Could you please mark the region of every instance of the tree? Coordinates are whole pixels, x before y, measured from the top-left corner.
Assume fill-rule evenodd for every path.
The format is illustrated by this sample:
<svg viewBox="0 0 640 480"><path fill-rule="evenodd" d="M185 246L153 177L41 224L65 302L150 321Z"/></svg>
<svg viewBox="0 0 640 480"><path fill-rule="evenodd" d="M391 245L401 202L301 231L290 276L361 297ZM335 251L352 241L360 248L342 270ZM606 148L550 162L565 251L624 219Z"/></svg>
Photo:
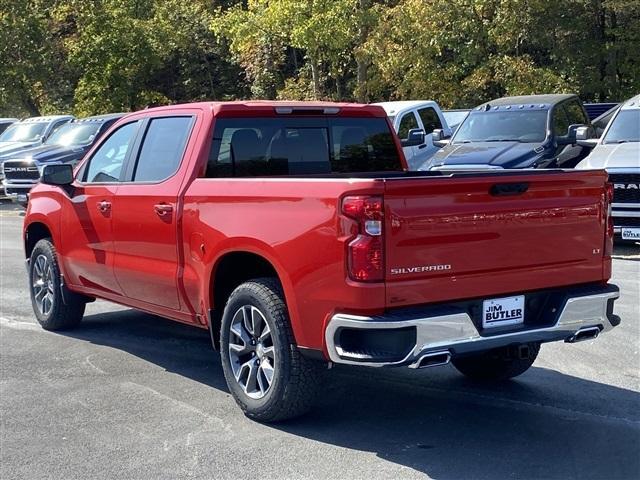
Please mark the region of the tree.
<svg viewBox="0 0 640 480"><path fill-rule="evenodd" d="M72 94L72 87L68 79L70 75L59 43L54 35L59 32L59 27L48 14L53 1L41 0L0 0L0 84L0 112L13 115L37 115L56 111L63 108L68 102Z"/></svg>

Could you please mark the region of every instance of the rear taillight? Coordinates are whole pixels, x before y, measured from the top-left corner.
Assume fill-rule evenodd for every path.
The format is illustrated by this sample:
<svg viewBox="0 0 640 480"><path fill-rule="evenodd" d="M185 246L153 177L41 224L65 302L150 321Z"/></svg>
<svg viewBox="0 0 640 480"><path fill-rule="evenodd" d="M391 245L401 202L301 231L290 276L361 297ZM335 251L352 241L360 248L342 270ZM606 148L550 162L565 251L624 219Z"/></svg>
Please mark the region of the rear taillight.
<svg viewBox="0 0 640 480"><path fill-rule="evenodd" d="M384 215L383 198L378 196L348 196L343 199L342 206L342 214L356 221L352 231L354 238L347 244L347 260L349 276L352 280L367 282L383 281L384 277L384 248L383 241Z"/></svg>
<svg viewBox="0 0 640 480"><path fill-rule="evenodd" d="M612 215L612 206L614 194L614 188L612 183L607 182L605 185L606 219L606 233L604 253L605 256L609 256L613 253L614 230L613 220Z"/></svg>

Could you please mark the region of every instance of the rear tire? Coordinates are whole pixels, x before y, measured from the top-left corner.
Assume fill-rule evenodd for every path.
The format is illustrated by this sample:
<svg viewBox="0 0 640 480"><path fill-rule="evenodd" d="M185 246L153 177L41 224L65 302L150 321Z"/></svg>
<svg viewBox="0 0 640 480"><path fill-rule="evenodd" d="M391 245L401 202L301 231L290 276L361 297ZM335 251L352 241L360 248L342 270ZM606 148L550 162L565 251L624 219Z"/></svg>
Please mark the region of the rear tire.
<svg viewBox="0 0 640 480"><path fill-rule="evenodd" d="M74 328L81 322L85 310L86 298L67 289L62 283L56 250L50 239L42 239L36 243L31 255L29 265L29 279L30 295L34 312L39 323L44 329L53 331Z"/></svg>
<svg viewBox="0 0 640 480"><path fill-rule="evenodd" d="M515 347L508 347L486 351L480 353L452 359L452 363L459 372L473 380L487 382L498 382L507 380L520 375L529 369L535 361L538 355L540 348L540 343L529 343ZM528 347L525 352L524 346Z"/></svg>
<svg viewBox="0 0 640 480"><path fill-rule="evenodd" d="M290 325L287 309L279 282L272 278L259 278L241 284L231 293L225 308L221 324L221 358L223 370L228 387L236 402L248 417L261 422L275 422L295 417L306 413L312 405L318 391L322 369L322 364L303 357L296 346Z"/></svg>

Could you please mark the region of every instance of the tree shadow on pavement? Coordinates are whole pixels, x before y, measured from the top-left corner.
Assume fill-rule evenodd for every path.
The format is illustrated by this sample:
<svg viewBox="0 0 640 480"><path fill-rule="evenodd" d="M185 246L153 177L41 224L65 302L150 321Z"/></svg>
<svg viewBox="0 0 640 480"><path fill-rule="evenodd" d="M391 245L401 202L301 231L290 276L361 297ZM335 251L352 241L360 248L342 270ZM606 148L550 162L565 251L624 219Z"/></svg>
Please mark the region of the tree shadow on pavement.
<svg viewBox="0 0 640 480"><path fill-rule="evenodd" d="M552 370L534 367L516 380L500 385L484 386L468 381L449 367L417 371L335 367L330 371L317 406L306 416L270 427L290 434L339 447L367 452L380 458L436 479L531 478L629 479L640 478L640 393L571 376ZM208 332L131 310L86 316L82 327L64 335L122 350L174 372L220 390L227 391L218 356L211 348ZM357 471L344 472L345 478L361 477Z"/></svg>

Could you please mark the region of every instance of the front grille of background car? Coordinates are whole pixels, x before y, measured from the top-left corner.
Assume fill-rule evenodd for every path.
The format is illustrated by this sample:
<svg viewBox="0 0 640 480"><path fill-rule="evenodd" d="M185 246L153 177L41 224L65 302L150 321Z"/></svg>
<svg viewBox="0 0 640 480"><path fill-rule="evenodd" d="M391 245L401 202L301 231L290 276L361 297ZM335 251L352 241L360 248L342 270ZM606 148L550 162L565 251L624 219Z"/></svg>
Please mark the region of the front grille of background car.
<svg viewBox="0 0 640 480"><path fill-rule="evenodd" d="M614 217L614 227L640 227L640 217Z"/></svg>
<svg viewBox="0 0 640 480"><path fill-rule="evenodd" d="M614 198L613 203L640 203L640 188L627 188L630 184L633 185L640 186L640 174L631 174L633 173L625 174L620 173L618 174L614 173L609 175L609 182L614 183ZM615 189L616 185L624 186L625 188L619 187Z"/></svg>
<svg viewBox="0 0 640 480"><path fill-rule="evenodd" d="M4 162L4 173L7 181L16 180L38 180L40 177L40 173L34 162L21 160L9 160Z"/></svg>

